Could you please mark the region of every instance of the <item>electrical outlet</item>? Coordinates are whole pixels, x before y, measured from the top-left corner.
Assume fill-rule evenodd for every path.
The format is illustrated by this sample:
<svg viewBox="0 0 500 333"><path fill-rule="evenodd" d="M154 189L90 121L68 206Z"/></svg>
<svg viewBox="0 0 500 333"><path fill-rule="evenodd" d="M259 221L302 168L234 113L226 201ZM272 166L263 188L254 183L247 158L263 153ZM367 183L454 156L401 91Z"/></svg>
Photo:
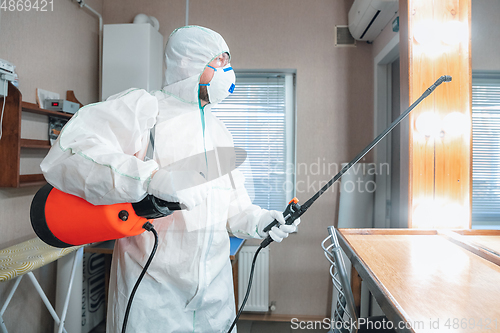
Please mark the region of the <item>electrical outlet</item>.
<svg viewBox="0 0 500 333"><path fill-rule="evenodd" d="M0 97L6 97L8 94L8 84L9 80L11 82L15 80L17 76L16 74L10 73L0 69Z"/></svg>
<svg viewBox="0 0 500 333"><path fill-rule="evenodd" d="M8 81L1 78L0 79L0 97L6 97L8 93Z"/></svg>

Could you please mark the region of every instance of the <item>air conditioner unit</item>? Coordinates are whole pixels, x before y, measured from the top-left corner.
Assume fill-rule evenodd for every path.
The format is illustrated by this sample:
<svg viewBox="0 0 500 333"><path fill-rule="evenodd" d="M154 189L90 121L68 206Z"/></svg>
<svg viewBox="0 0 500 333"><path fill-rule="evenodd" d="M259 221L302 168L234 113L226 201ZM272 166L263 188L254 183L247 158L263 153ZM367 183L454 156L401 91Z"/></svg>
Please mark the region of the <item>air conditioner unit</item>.
<svg viewBox="0 0 500 333"><path fill-rule="evenodd" d="M348 25L350 33L356 40L367 41L373 41L380 33L384 27L388 24L391 19L398 11L398 0L355 0L348 14Z"/></svg>

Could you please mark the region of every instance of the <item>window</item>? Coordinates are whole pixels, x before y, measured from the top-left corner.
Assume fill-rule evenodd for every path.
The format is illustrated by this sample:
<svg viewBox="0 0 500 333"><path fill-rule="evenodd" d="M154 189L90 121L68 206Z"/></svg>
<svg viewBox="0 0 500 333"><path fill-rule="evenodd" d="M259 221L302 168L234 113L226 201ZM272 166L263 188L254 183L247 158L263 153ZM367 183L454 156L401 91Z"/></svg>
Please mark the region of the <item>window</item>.
<svg viewBox="0 0 500 333"><path fill-rule="evenodd" d="M500 228L500 73L486 73L474 72L472 88L472 121L473 143L473 180L472 203L472 228Z"/></svg>
<svg viewBox="0 0 500 333"><path fill-rule="evenodd" d="M246 153L247 162L240 167L247 178L251 177L253 181L253 187L248 189L253 203L263 208L282 211L295 194L295 118L294 95L294 75L290 73L270 73L236 72L237 81L235 90L228 98L212 109L215 115L224 122L233 137L235 147L243 149ZM241 156L237 156L237 164L242 163Z"/></svg>

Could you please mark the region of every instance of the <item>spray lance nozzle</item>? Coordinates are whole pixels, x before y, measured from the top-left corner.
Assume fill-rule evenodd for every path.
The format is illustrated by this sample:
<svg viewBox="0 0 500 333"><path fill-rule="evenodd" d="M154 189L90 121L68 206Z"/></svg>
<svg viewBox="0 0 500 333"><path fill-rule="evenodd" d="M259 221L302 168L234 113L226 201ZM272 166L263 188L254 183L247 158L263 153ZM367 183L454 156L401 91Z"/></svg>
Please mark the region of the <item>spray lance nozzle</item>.
<svg viewBox="0 0 500 333"><path fill-rule="evenodd" d="M444 75L440 77L439 77L437 81L433 84L425 91L421 97L422 99L426 97L432 93L441 83L446 82L450 82L452 81L452 77L448 75Z"/></svg>

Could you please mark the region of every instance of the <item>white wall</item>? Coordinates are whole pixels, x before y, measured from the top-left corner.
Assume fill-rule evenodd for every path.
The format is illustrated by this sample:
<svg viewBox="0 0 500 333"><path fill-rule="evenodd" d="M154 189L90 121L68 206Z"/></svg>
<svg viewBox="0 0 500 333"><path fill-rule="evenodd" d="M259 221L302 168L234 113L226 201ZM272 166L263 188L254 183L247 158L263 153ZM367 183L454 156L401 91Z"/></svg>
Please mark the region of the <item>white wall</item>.
<svg viewBox="0 0 500 333"><path fill-rule="evenodd" d="M1 11L0 30L0 58L10 61L17 66L16 70L19 76L20 88L24 101L35 102L35 89L40 88L59 93L64 99L67 90L74 90L77 97L82 103L96 102L98 98L98 24L97 18L71 0L54 0L53 11L41 12L29 11L17 12ZM32 198L38 187L31 187L20 189L0 188L0 249L34 237L29 218L29 209ZM50 315L37 295L31 283L25 277L4 316L9 332L50 332L53 325ZM48 139L47 117L24 114L22 124L22 138ZM55 300L55 264L49 264L35 272L51 301ZM22 173L39 173L39 163L47 151L41 151L22 158L21 163ZM13 282L0 283L0 304L2 304ZM98 11L102 11L102 0L87 0L88 5ZM0 163L9 163L9 161L0 161Z"/></svg>

